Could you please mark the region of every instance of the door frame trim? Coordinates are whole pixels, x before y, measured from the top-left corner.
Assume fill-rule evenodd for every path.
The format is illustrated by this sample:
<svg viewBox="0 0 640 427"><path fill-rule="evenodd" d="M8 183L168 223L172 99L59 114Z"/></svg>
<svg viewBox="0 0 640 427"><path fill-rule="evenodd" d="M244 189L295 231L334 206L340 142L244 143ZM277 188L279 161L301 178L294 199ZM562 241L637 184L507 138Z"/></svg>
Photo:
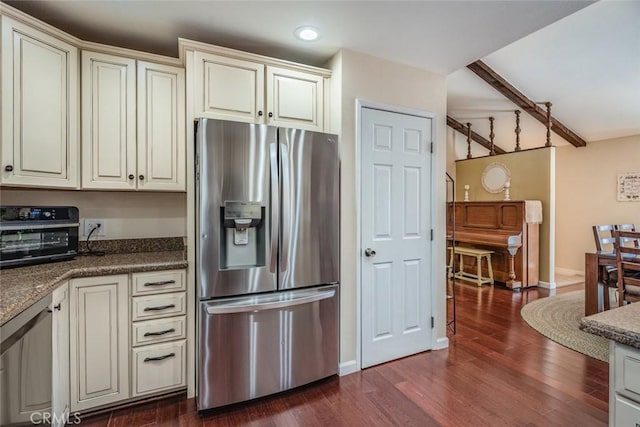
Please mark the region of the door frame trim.
<svg viewBox="0 0 640 427"><path fill-rule="evenodd" d="M437 217L437 208L438 204L436 175L437 131L438 115L434 113L423 110L382 103L356 98L355 103L355 176L356 198L356 254L357 258L356 269L356 370L362 370L362 309L361 305L362 293L362 265L361 218L362 208L361 204L362 142L362 134L361 130L362 120L362 109L366 108L423 118L431 119L431 139L433 143L433 151L430 156L431 168L430 184L431 206L431 227L435 229ZM433 267L437 265L437 247L435 238L431 243L430 276L430 288L428 292L431 297L431 313L435 318L437 307L435 303L437 296L437 287L433 285L437 283L438 269ZM437 342L436 329L432 327L431 340L431 349L439 349L447 346Z"/></svg>

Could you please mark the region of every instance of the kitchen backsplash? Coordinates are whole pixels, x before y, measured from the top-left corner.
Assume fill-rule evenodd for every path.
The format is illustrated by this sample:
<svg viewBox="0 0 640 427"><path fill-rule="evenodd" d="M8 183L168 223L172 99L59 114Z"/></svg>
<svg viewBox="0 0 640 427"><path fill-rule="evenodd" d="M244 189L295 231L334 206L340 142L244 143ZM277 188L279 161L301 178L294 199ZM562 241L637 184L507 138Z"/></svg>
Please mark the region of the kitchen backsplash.
<svg viewBox="0 0 640 427"><path fill-rule="evenodd" d="M88 243L92 252L103 252L107 254L122 253L155 252L180 251L184 251L186 246L186 238L182 237L163 237L159 238L125 239L101 240L92 240ZM86 239L82 239L79 243L79 253L89 252Z"/></svg>

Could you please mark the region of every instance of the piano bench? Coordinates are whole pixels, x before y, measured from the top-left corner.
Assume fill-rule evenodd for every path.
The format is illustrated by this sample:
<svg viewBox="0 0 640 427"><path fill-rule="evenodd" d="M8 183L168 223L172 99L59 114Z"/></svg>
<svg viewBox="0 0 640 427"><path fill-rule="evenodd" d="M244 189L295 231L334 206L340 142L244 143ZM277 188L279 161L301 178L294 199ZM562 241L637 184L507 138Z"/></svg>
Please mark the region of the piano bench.
<svg viewBox="0 0 640 427"><path fill-rule="evenodd" d="M494 284L494 280L491 259L491 255L493 251L488 250L456 246L455 248L449 247L450 252L449 277L453 276L457 279L470 281L476 283L479 288L484 284ZM464 269L464 256L470 256L476 258L477 273L465 272ZM484 257L487 261L488 277L482 277L482 260ZM453 263L454 255L459 255L459 270L456 272L453 271Z"/></svg>

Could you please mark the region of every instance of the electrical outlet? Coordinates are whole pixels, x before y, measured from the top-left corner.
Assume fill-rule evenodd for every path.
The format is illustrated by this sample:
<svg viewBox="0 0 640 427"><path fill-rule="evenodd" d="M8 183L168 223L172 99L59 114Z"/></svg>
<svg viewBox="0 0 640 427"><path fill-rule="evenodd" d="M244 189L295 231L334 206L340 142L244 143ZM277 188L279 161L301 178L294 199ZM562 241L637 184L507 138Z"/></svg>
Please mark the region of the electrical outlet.
<svg viewBox="0 0 640 427"><path fill-rule="evenodd" d="M84 236L88 236L94 228L94 227L99 226L91 235L91 237L105 236L105 223L103 219L84 219Z"/></svg>

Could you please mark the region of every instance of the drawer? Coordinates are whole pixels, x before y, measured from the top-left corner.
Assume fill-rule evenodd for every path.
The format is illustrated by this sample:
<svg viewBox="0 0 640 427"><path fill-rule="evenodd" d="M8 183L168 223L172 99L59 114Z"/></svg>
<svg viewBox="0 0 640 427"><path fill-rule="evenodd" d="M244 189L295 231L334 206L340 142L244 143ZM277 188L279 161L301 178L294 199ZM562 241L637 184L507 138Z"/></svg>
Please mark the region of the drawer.
<svg viewBox="0 0 640 427"><path fill-rule="evenodd" d="M615 376L615 392L623 395L635 401L640 402L640 350L635 348L615 343L615 358L614 362Z"/></svg>
<svg viewBox="0 0 640 427"><path fill-rule="evenodd" d="M135 322L132 325L132 347L186 338L186 323L185 316L179 316L160 319Z"/></svg>
<svg viewBox="0 0 640 427"><path fill-rule="evenodd" d="M185 352L186 346L186 341L182 340L168 343L150 345L132 349L132 396L137 396L151 393L155 393L185 386L186 382Z"/></svg>
<svg viewBox="0 0 640 427"><path fill-rule="evenodd" d="M185 270L172 270L170 271L162 271L135 273L132 274L132 296L171 292L182 291L186 289Z"/></svg>
<svg viewBox="0 0 640 427"><path fill-rule="evenodd" d="M144 320L186 314L185 305L185 292L179 292L177 293L172 293L134 297L132 299L132 321Z"/></svg>
<svg viewBox="0 0 640 427"><path fill-rule="evenodd" d="M633 427L640 425L640 405L616 395L615 400L614 418L612 424L615 427L628 427L626 426Z"/></svg>

